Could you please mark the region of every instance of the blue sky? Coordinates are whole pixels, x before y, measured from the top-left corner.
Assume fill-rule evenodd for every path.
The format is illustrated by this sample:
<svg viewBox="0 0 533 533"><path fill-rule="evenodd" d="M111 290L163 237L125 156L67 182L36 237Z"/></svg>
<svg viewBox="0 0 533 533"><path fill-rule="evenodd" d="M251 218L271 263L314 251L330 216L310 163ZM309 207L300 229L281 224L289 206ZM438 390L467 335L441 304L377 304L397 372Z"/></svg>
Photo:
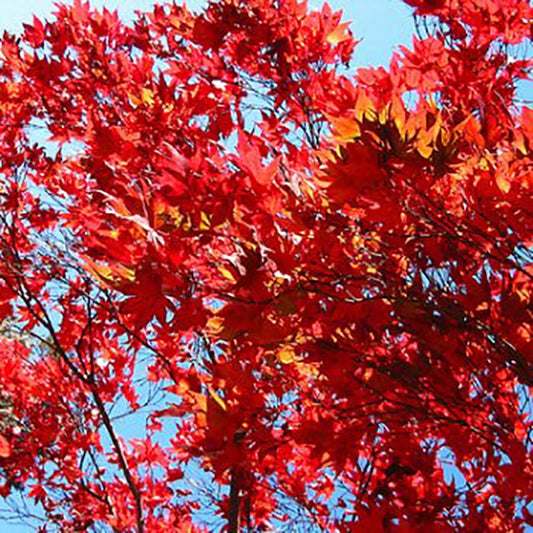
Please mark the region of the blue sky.
<svg viewBox="0 0 533 533"><path fill-rule="evenodd" d="M382 64L387 63L395 46L400 43L410 43L413 25L410 16L410 9L399 0L330 0L329 3L334 10L342 9L344 13L344 19L352 22L352 29L357 39L364 38L355 57L356 65ZM55 0L0 0L0 30L19 31L22 27L22 23L31 21L32 14L45 18L49 17L54 10ZM105 6L109 9L119 9L120 13L126 17L131 16L135 10L146 10L153 4L155 0L91 0L93 5L99 7ZM197 8L205 4L205 0L186 0L186 4L192 8ZM318 7L322 5L323 0L309 0L309 6Z"/></svg>
<svg viewBox="0 0 533 533"><path fill-rule="evenodd" d="M334 10L343 9L345 20L352 22L352 31L357 39L363 39L356 52L354 59L354 66L387 64L395 47L399 44L410 44L413 27L409 9L399 0L330 0L329 3ZM20 32L23 22L31 22L33 14L41 18L49 18L54 10L55 0L0 0L0 31ZM135 10L148 10L155 0L92 0L92 4L97 7L106 7L110 9L118 9L124 18L130 18ZM34 529L23 525L7 524L0 519L0 533L31 533ZM186 0L187 5L192 8L198 8L205 4L205 0ZM321 7L323 0L309 0L310 7Z"/></svg>

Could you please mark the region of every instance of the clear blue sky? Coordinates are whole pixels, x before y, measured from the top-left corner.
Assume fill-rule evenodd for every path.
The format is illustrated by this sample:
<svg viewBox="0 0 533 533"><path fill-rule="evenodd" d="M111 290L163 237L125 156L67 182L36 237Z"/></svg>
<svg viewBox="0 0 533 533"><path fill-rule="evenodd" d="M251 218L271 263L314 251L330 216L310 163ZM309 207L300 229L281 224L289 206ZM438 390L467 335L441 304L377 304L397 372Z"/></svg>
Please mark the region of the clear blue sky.
<svg viewBox="0 0 533 533"><path fill-rule="evenodd" d="M352 22L352 31L357 39L363 39L356 52L354 59L354 66L387 64L395 47L399 44L410 44L413 27L409 9L399 0L330 0L329 4L335 10L343 9L345 20ZM41 18L49 18L53 12L56 0L0 0L0 31L7 30L13 32L21 31L23 22L31 22L33 14ZM148 10L155 0L92 0L92 6L118 9L125 19L131 17L135 10ZM7 524L0 519L0 533L31 533L33 529L23 525ZM186 0L186 4L191 8L198 8L205 4L205 0ZM321 7L323 0L309 0L310 7Z"/></svg>
<svg viewBox="0 0 533 533"><path fill-rule="evenodd" d="M412 22L410 16L410 9L399 0L330 0L329 3L334 10L342 9L344 13L344 19L352 22L352 27L356 38L363 38L355 58L357 65L378 64L387 63L394 48L398 43L409 43L412 30ZM14 31L21 29L23 22L31 21L32 14L47 18L54 10L55 0L0 0L0 29ZM135 10L146 10L153 4L155 0L92 0L93 5L99 7L106 6L109 10L118 8L120 13L126 17L131 16ZM205 0L186 0L186 4L193 9L205 4ZM309 0L309 6L318 7L323 4L323 0Z"/></svg>

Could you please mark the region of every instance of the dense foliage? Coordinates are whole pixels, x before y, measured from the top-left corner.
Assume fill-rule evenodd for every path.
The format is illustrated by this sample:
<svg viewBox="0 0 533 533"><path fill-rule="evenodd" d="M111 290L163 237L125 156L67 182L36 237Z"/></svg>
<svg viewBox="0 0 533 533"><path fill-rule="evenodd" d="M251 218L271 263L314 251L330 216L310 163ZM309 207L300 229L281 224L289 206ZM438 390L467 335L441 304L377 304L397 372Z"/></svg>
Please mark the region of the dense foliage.
<svg viewBox="0 0 533 533"><path fill-rule="evenodd" d="M76 0L71 7L58 6L53 22L32 21L21 36L4 34L0 44L0 353L0 493L11 506L21 499L34 504L12 510L45 531L235 531L444 532L517 531L533 523L528 507L533 495L531 389L533 385L532 316L532 186L533 112L517 97L517 84L528 77L532 11L527 0L410 0L418 31L411 48L399 47L388 67L348 70L356 44L347 24L327 6L315 12L298 0L212 0L200 14L174 4L157 5L128 25L112 13Z"/></svg>

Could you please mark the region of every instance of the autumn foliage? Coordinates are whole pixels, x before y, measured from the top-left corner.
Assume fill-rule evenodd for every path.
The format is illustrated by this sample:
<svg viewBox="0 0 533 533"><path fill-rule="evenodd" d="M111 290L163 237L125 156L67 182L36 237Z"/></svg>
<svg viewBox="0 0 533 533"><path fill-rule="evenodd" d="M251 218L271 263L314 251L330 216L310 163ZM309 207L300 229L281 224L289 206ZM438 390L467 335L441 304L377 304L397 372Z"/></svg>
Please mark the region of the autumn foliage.
<svg viewBox="0 0 533 533"><path fill-rule="evenodd" d="M533 209L533 111L519 99L518 87L531 71L527 48L533 12L526 0L411 0L417 31L411 47L398 47L388 67L349 70L357 42L340 15L327 6L315 11L299 0L213 0L199 14L172 3L158 5L129 23L78 0L69 7L59 5L51 23L34 19L19 37L5 33L0 44L0 377L0 493L7 506L30 500L26 518L42 531L113 531L117 532L226 531L451 532L520 531L533 524L532 391Z"/></svg>

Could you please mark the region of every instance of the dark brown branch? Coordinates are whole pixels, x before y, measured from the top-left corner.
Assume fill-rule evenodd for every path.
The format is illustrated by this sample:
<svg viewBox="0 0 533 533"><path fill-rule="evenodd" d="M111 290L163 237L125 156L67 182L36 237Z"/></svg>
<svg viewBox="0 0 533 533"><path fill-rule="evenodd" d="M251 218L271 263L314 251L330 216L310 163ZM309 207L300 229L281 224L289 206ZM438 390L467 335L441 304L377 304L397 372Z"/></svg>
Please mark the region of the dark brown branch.
<svg viewBox="0 0 533 533"><path fill-rule="evenodd" d="M239 476L235 467L233 467L231 473L231 478L230 493L229 497L228 530L229 533L239 533L240 513L240 489Z"/></svg>

